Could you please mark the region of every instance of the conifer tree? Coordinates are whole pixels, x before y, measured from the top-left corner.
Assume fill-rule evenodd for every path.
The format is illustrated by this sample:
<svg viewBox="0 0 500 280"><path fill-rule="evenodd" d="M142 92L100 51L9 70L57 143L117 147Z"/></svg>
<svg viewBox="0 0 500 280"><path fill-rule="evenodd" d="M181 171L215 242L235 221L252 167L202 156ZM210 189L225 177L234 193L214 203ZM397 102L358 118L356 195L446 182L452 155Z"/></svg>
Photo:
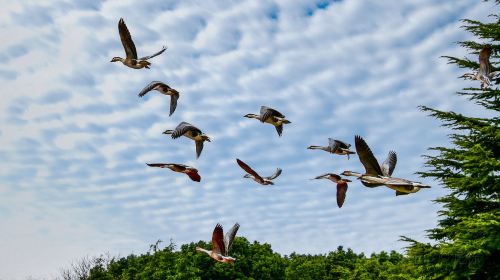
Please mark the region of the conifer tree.
<svg viewBox="0 0 500 280"><path fill-rule="evenodd" d="M491 117L468 116L452 111L442 111L423 106L420 109L443 122L443 126L451 128L453 132L450 136L451 146L430 148L437 155L426 157L427 172L419 172L422 177L434 178L448 190L448 194L434 201L443 205L443 209L439 212L440 218L437 227L426 232L434 244L425 244L406 237L401 238L409 242L408 257L415 267L418 275L422 275L424 279L500 279L500 202L499 198L500 184L500 91L498 87L499 79L492 79L490 87L480 88L481 81L475 80L470 83L475 87L467 88L457 94L467 96L468 100L482 107L478 115ZM490 67L492 71L498 71L498 61L500 50L500 14L489 16L490 22L484 23L473 20L463 20L463 28L477 37L474 41L459 42L460 46L470 51L472 59L462 59L454 57L445 57L451 63L476 72L479 68L478 57L487 44L491 45ZM500 0L496 0L496 5L500 5Z"/></svg>

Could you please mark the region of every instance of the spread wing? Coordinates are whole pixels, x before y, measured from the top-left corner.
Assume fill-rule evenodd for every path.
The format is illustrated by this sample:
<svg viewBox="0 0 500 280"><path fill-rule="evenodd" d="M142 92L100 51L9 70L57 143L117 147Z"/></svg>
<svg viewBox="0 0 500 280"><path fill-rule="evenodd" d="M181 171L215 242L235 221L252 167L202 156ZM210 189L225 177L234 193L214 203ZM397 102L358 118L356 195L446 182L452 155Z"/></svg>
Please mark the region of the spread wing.
<svg viewBox="0 0 500 280"><path fill-rule="evenodd" d="M123 19L124 18L120 18L118 25L118 28L120 36L121 41L125 51L126 55L127 58L136 59L137 59L137 53L136 48L129 31Z"/></svg>
<svg viewBox="0 0 500 280"><path fill-rule="evenodd" d="M237 222L225 235L224 237L224 241L226 254L229 254L232 244L235 238L237 232L240 226Z"/></svg>
<svg viewBox="0 0 500 280"><path fill-rule="evenodd" d="M356 151L358 155L361 162L365 168L367 174L374 175L378 175L383 176L383 174L379 164L378 163L371 150L362 137L361 137L357 135L355 137L355 141Z"/></svg>
<svg viewBox="0 0 500 280"><path fill-rule="evenodd" d="M171 95L170 104L170 111L169 116L171 116L174 112L177 106L177 101L179 98L179 93L177 91L173 91L175 92Z"/></svg>
<svg viewBox="0 0 500 280"><path fill-rule="evenodd" d="M145 163L149 166L152 167L156 167L163 168L168 167L166 166L170 164L165 163Z"/></svg>
<svg viewBox="0 0 500 280"><path fill-rule="evenodd" d="M175 129L172 134L172 138L177 138L185 134L186 132L191 131L200 134L202 133L201 130L191 124L190 124L186 122L181 122Z"/></svg>
<svg viewBox="0 0 500 280"><path fill-rule="evenodd" d="M384 176L390 177L392 174L395 168L397 161L397 156L395 152L394 151L390 151L387 158L386 159L383 163L381 167L382 172Z"/></svg>
<svg viewBox="0 0 500 280"><path fill-rule="evenodd" d="M166 46L163 46L161 50L156 53L152 55L143 57L138 60L149 60L149 59L159 55L163 53L167 48Z"/></svg>
<svg viewBox="0 0 500 280"><path fill-rule="evenodd" d="M336 139L329 138L330 144L331 145L332 140L336 142L337 144L338 142L339 147L345 149L349 149L351 145L352 144L349 144L340 140L336 140Z"/></svg>
<svg viewBox="0 0 500 280"><path fill-rule="evenodd" d="M198 159L199 157L200 156L204 146L204 141L195 141L196 149L196 153Z"/></svg>
<svg viewBox="0 0 500 280"><path fill-rule="evenodd" d="M265 179L272 180L278 177L282 173L282 169L278 168L277 168L276 172L272 175L268 177L264 177L267 178Z"/></svg>
<svg viewBox="0 0 500 280"><path fill-rule="evenodd" d="M252 168L242 161L238 159L236 159L237 162L239 166L249 174L255 177L255 178L259 178L262 179L262 177L252 169Z"/></svg>
<svg viewBox="0 0 500 280"><path fill-rule="evenodd" d="M332 138L329 138L329 144L328 148L329 147L331 152L335 152L339 147L340 149L340 142L339 142L336 140Z"/></svg>
<svg viewBox="0 0 500 280"><path fill-rule="evenodd" d="M218 223L214 229L212 237L212 251L222 255L226 255L225 253L225 249L223 237L223 229L221 225L219 224Z"/></svg>
<svg viewBox="0 0 500 280"><path fill-rule="evenodd" d="M154 89L155 88L160 85L161 86L168 86L163 83L159 81L154 81L150 83L145 87L144 87L138 95L140 97L142 97L150 91Z"/></svg>
<svg viewBox="0 0 500 280"><path fill-rule="evenodd" d="M261 106L260 113L260 118L261 122L263 122L267 119L272 116L283 118L285 117L285 116L276 110L273 109L266 106Z"/></svg>
<svg viewBox="0 0 500 280"><path fill-rule="evenodd" d="M348 190L348 183L342 180L337 182L337 204L339 208L341 208L345 200L346 194L347 188Z"/></svg>
<svg viewBox="0 0 500 280"><path fill-rule="evenodd" d="M282 125L275 126L277 132L280 137L282 136L283 129L283 125L281 124Z"/></svg>
<svg viewBox="0 0 500 280"><path fill-rule="evenodd" d="M491 46L492 45L486 44L482 49L479 54L479 65L480 63L479 73L483 75L488 76L491 70L491 66L489 60L492 51Z"/></svg>
<svg viewBox="0 0 500 280"><path fill-rule="evenodd" d="M198 170L194 168L190 168L186 174L190 177L189 178L194 181L199 182L201 181L201 177L198 173Z"/></svg>

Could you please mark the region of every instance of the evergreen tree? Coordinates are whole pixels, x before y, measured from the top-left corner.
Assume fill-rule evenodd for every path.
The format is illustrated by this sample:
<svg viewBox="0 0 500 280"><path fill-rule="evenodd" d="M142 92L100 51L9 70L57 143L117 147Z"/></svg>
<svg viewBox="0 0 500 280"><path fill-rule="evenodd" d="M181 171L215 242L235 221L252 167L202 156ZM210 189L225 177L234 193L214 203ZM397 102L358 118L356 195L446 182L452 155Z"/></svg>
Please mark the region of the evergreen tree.
<svg viewBox="0 0 500 280"><path fill-rule="evenodd" d="M408 250L408 256L416 271L426 279L500 279L500 203L499 199L500 181L500 114L500 91L498 87L498 79L493 79L489 87L480 89L480 81L475 80L470 83L478 87L467 88L457 94L467 96L469 100L484 108L483 115L493 115L491 118L468 116L450 111L442 111L422 106L421 109L434 117L443 121L443 125L454 130L449 137L453 146L430 148L438 154L434 156L426 156L428 171L419 173L424 177L435 178L450 192L434 201L443 205L437 228L428 230L428 236L435 244L425 244L406 237L402 238L410 243ZM491 15L491 22L487 23L471 20L463 20L464 24L463 28L476 36L478 41L469 41L459 42L459 45L471 51L473 57L477 58L479 53L487 44L491 44L491 55L490 59L492 71L498 71L498 56L500 49L500 15ZM446 57L450 63L476 71L480 68L477 59L461 59L453 57ZM500 1L496 0L497 6Z"/></svg>

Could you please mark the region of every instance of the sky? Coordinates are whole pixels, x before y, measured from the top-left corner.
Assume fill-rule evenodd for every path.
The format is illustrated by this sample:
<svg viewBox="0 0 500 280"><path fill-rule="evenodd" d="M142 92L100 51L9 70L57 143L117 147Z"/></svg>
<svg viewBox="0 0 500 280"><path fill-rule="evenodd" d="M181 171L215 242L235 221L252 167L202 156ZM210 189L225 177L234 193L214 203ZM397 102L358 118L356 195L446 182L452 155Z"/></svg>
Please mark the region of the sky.
<svg viewBox="0 0 500 280"><path fill-rule="evenodd" d="M317 254L335 250L339 245L367 253L392 250L404 252L405 243L397 240L403 235L426 242L425 231L437 225L439 205L431 201L447 193L438 182L418 177L415 172L423 170L428 147L449 145L448 130L416 107L422 105L483 117L481 109L453 93L475 82L456 79L465 71L447 63L441 55L476 58L457 46L455 42L473 38L461 28L460 18L486 20L495 4L475 0L339 1L140 1L0 1L0 81L2 85L0 107L0 279L52 279L77 259L107 253L116 256L145 253L158 239L178 244L209 239L216 222L228 228L238 221L242 225L237 235L269 244L280 254L300 253ZM350 184L343 208L336 207L336 185L326 180L308 180L326 172L365 171L355 154L351 159L305 148L311 145L327 145L329 136L354 144L354 135L362 135L381 163L390 149L396 151L399 159L393 176L429 183L432 187L411 195L397 197L390 188L365 188L356 180ZM119 18L123 17L135 42L139 56L152 54L167 44L167 51L151 60L151 69L135 70L110 61L112 57L124 55L117 28ZM174 140L161 133L183 121L196 125L212 139L197 160L193 142L185 137ZM242 116L258 112L262 104L281 111L293 123L286 125L281 139L272 126ZM169 97L153 92L140 99L136 94L153 80L163 81L181 93L175 113L169 118ZM241 158L262 175L269 176L279 167L284 170L273 186L264 187L246 178L234 159ZM166 169L146 167L147 162L181 162L196 167L202 178L200 183Z"/></svg>

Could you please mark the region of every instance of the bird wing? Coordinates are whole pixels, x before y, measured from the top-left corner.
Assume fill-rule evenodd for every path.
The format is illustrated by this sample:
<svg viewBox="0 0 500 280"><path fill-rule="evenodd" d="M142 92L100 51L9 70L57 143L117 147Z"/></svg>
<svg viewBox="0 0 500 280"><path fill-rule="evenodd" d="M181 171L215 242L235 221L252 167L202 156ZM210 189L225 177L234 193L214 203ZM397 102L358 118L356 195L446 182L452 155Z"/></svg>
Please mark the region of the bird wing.
<svg viewBox="0 0 500 280"><path fill-rule="evenodd" d="M186 174L188 175L190 179L194 181L199 182L201 181L201 177L198 173L198 170L194 168L190 168Z"/></svg>
<svg viewBox="0 0 500 280"><path fill-rule="evenodd" d="M381 167L382 172L384 176L390 177L392 174L395 168L397 161L397 156L395 152L394 151L390 151L388 154L388 156L384 162L383 163Z"/></svg>
<svg viewBox="0 0 500 280"><path fill-rule="evenodd" d="M152 90L159 85L163 86L167 86L165 84L159 81L154 81L150 83L145 87L144 87L138 95L140 97L142 97L150 91Z"/></svg>
<svg viewBox="0 0 500 280"><path fill-rule="evenodd" d="M204 146L204 141L195 141L196 149L196 153L198 159L199 157L200 156Z"/></svg>
<svg viewBox="0 0 500 280"><path fill-rule="evenodd" d="M278 168L277 168L276 172L272 175L268 177L265 177L265 179L272 180L278 177L282 173L282 169Z"/></svg>
<svg viewBox="0 0 500 280"><path fill-rule="evenodd" d="M491 70L491 67L489 59L491 54L491 45L487 44L482 49L479 54L479 62L480 66L479 71L480 74L488 76Z"/></svg>
<svg viewBox="0 0 500 280"><path fill-rule="evenodd" d="M149 60L149 59L159 55L163 53L167 48L166 46L163 46L161 50L154 54L149 56L142 57L138 60Z"/></svg>
<svg viewBox="0 0 500 280"><path fill-rule="evenodd" d="M229 254L232 244L235 238L237 232L240 226L238 223L235 223L231 229L225 234L224 239L225 248L226 254Z"/></svg>
<svg viewBox="0 0 500 280"><path fill-rule="evenodd" d="M345 200L346 194L348 187L348 183L342 180L337 182L337 204L339 208L341 208Z"/></svg>
<svg viewBox="0 0 500 280"><path fill-rule="evenodd" d="M398 191L396 191L396 196L403 195L408 195L409 193L402 192Z"/></svg>
<svg viewBox="0 0 500 280"><path fill-rule="evenodd" d="M169 116L171 116L174 112L177 106L177 101L179 98L179 94L176 90L171 96L170 103L170 111Z"/></svg>
<svg viewBox="0 0 500 280"><path fill-rule="evenodd" d="M129 31L123 19L124 18L120 18L118 25L118 28L120 36L121 41L125 51L127 59L128 58L137 59L137 53L136 48Z"/></svg>
<svg viewBox="0 0 500 280"><path fill-rule="evenodd" d="M238 159L236 159L237 162L240 167L248 173L258 179L262 180L262 177L252 169L252 168L242 161Z"/></svg>
<svg viewBox="0 0 500 280"><path fill-rule="evenodd" d="M283 129L283 125L281 124L277 126L275 126L277 132L280 137L282 136Z"/></svg>
<svg viewBox="0 0 500 280"><path fill-rule="evenodd" d="M165 168L165 167L170 164L164 163L146 163L148 166L153 167Z"/></svg>
<svg viewBox="0 0 500 280"><path fill-rule="evenodd" d="M357 135L355 137L355 144L357 153L361 162L365 168L367 174L374 175L378 175L382 176L383 174L379 165L371 150L362 137L361 137Z"/></svg>
<svg viewBox="0 0 500 280"><path fill-rule="evenodd" d="M177 138L185 134L186 132L191 131L198 132L196 133L200 134L202 133L200 129L189 123L185 122L181 122L175 129L172 134L172 138Z"/></svg>
<svg viewBox="0 0 500 280"><path fill-rule="evenodd" d="M337 141L337 140L330 138L329 139L329 145L328 147L332 153L336 151L339 147L340 149L340 142Z"/></svg>
<svg viewBox="0 0 500 280"><path fill-rule="evenodd" d="M223 229L221 225L219 224L218 223L214 229L212 237L212 251L219 254L224 255L225 255L225 249L223 237Z"/></svg>
<svg viewBox="0 0 500 280"><path fill-rule="evenodd" d="M285 117L285 116L276 110L266 106L261 106L260 113L260 118L261 122L263 122L267 119L272 116L283 118Z"/></svg>
<svg viewBox="0 0 500 280"><path fill-rule="evenodd" d="M337 143L339 147L345 149L349 149L351 145L352 144L349 144L340 140L329 138L330 145L332 145L332 140Z"/></svg>

